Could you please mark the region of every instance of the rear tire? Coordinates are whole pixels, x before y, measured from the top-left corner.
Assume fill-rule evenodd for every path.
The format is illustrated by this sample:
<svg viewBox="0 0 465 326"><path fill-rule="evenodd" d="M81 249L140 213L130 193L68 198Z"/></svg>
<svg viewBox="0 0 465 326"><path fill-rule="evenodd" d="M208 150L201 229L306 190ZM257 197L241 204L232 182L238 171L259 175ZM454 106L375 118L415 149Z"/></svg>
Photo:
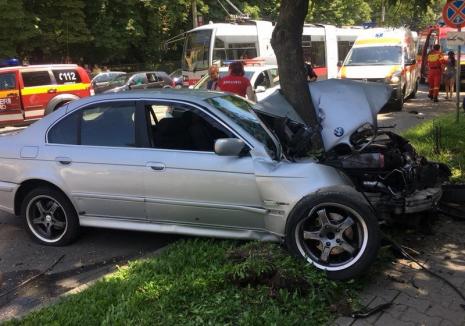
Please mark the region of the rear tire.
<svg viewBox="0 0 465 326"><path fill-rule="evenodd" d="M377 220L370 207L364 201L363 197L346 192L329 191L324 193L319 193L303 198L292 211L286 227L285 241L290 251L295 255L304 259L317 268L325 271L330 279L343 280L359 276L372 264L376 257L380 241L380 234Z"/></svg>
<svg viewBox="0 0 465 326"><path fill-rule="evenodd" d="M62 246L73 242L77 237L79 233L79 220L76 212L73 206L67 197L62 193L52 188L46 187L40 187L29 192L25 197L21 206L21 214L26 230L33 240L41 244L51 246Z"/></svg>

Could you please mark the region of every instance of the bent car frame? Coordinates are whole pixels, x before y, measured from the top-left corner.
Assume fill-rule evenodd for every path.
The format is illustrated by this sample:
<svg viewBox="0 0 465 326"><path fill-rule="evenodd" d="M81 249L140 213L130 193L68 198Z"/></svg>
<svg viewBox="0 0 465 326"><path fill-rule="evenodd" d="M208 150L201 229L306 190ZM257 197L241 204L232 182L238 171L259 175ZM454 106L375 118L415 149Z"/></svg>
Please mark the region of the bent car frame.
<svg viewBox="0 0 465 326"><path fill-rule="evenodd" d="M311 131L303 124L278 92L254 108L250 102L231 94L183 90L139 91L101 95L72 102L18 133L0 137L0 209L21 216L28 232L35 240L45 245L66 245L77 238L80 226L84 226L226 238L285 242L292 253L300 256L335 279L345 279L361 274L375 259L380 239L378 209L383 209L384 216L401 213L420 202L417 210L427 210L434 206L439 194L435 183L404 191L407 186L395 185L394 179L402 179L402 168L394 167L395 173L380 165L380 147L376 132L376 114L389 97L389 90L382 85L370 85L346 81L326 81L309 86L322 123L322 134L327 154L324 160L318 161L306 154ZM417 201L408 205L400 201L398 192L406 198L413 195ZM360 172L367 167L359 165L369 164L370 177Z"/></svg>

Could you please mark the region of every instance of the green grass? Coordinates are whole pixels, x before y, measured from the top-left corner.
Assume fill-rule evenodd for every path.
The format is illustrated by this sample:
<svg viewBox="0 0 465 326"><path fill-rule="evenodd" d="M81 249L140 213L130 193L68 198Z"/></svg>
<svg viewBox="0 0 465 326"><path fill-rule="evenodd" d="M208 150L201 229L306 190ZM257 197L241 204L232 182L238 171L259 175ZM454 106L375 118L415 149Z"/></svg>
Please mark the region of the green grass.
<svg viewBox="0 0 465 326"><path fill-rule="evenodd" d="M455 114L448 114L434 120L427 121L419 125L404 132L403 136L409 140L418 152L430 160L446 163L452 169L452 182L465 182L465 119L462 114L459 124L455 122ZM435 126L441 126L441 150L438 152L435 151L434 131Z"/></svg>
<svg viewBox="0 0 465 326"><path fill-rule="evenodd" d="M303 262L292 257L277 244L254 242L243 242L195 239L178 241L157 257L133 262L80 293L66 298L54 305L28 315L24 319L10 321L7 325L278 325L320 325L329 322L337 317L335 311L350 310L354 304L357 287L356 282L330 282L325 275Z"/></svg>

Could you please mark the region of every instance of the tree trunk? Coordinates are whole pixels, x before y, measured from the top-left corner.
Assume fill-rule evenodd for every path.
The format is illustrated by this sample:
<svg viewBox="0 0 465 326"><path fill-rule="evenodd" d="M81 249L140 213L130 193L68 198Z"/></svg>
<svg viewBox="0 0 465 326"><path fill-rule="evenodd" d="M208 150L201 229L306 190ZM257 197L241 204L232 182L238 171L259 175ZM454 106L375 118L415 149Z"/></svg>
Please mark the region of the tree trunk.
<svg viewBox="0 0 465 326"><path fill-rule="evenodd" d="M322 154L324 149L320 131L320 127L315 109L312 101L307 82L307 78L304 63L302 44L302 38L304 21L308 11L308 0L281 0L280 12L277 23L272 35L271 44L274 50L276 56L279 69L279 76L282 93L307 125L315 131L312 138L313 150L312 152L317 155Z"/></svg>

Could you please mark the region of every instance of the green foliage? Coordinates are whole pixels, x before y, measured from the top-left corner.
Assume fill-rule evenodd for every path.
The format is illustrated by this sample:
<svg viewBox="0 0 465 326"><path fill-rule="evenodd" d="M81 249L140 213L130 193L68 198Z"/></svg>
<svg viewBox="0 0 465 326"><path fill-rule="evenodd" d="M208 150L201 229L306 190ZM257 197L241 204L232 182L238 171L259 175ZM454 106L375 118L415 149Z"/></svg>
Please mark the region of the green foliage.
<svg viewBox="0 0 465 326"><path fill-rule="evenodd" d="M292 258L276 244L249 242L244 245L238 242L205 240L196 239L177 242L159 256L155 258L133 262L81 293L67 298L55 305L30 314L23 319L10 322L5 325L210 325L322 325L334 319L340 302L344 302L350 306L355 292L353 284L328 281L324 275L302 261ZM239 284L233 281L234 276L245 277L250 274L261 275L269 273L271 269L286 276L282 286L261 281L264 277L248 283ZM309 286L305 293L286 287L286 280L295 278L303 279Z"/></svg>
<svg viewBox="0 0 465 326"><path fill-rule="evenodd" d="M441 162L447 164L452 170L452 181L459 182L465 182L465 141L463 137L463 131L465 128L465 123L463 114L461 114L461 119L459 123L455 123L455 114L450 114L434 120L428 121L406 131L403 136L408 139L419 153L431 160ZM436 126L441 128L441 149L438 154L435 150L434 128Z"/></svg>
<svg viewBox="0 0 465 326"><path fill-rule="evenodd" d="M372 10L368 2L364 0L354 0L350 1L342 0L327 1L321 0L310 0L309 12L306 20L313 23L320 23L342 25L358 25L364 22L370 21L371 14Z"/></svg>
<svg viewBox="0 0 465 326"><path fill-rule="evenodd" d="M37 36L33 18L28 15L24 9L22 1L12 0L0 0L0 21L2 22L0 30L0 58L21 56L24 54L23 47L29 40Z"/></svg>
<svg viewBox="0 0 465 326"><path fill-rule="evenodd" d="M175 61L179 67L182 47L182 41L172 45L166 51L163 46L166 41L192 28L191 0L64 0L60 1L48 0L0 0L0 18L3 23L0 32L0 58L11 57L30 57L31 63L52 62L63 62L68 54L74 62L119 65L125 63L136 63L149 66L168 61ZM433 23L439 17L444 0L415 0L411 1L393 0L335 0L331 1L317 0L310 0L307 22L346 25L360 24L372 20L380 22L381 4L386 4L386 26L408 25L414 28L420 28ZM231 0L237 7L252 18L276 21L279 12L280 0ZM217 0L196 0L198 11L203 17L205 22L224 22L227 17L226 10L231 14L237 14L225 1L221 1L227 10L222 8Z"/></svg>

